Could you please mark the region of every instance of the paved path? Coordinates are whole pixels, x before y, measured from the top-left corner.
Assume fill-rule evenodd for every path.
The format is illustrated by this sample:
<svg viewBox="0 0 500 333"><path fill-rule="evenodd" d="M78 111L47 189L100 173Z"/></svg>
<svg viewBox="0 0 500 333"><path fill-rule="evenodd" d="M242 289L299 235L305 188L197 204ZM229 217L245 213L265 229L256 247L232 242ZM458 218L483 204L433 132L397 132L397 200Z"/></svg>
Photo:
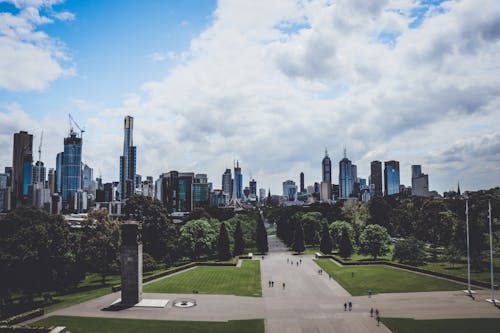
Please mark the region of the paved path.
<svg viewBox="0 0 500 333"><path fill-rule="evenodd" d="M263 298L222 295L144 294L144 298L166 298L172 300L182 297L191 297L197 300L198 306L187 309L173 308L170 302L165 308L132 308L116 312L100 311L121 296L118 292L50 313L50 315L70 315L96 317L131 318L166 320L201 320L224 321L228 320L265 318L266 333L281 332L287 333L312 332L390 332L384 325L377 327L374 319L369 316L369 308L379 309L383 317L405 317L418 319L480 317L500 317L500 310L483 301L488 295L488 291L480 291L474 302L460 291L393 294L381 294L368 298L367 296L353 297L334 280L329 278L327 274L320 275L311 255L293 256L275 236L269 236L270 253L261 263L262 284ZM343 303L349 300L353 302L353 311L344 311ZM274 281L274 287L269 287L268 281ZM301 259L302 263L297 266L296 262ZM285 289L281 286L284 281L286 285Z"/></svg>

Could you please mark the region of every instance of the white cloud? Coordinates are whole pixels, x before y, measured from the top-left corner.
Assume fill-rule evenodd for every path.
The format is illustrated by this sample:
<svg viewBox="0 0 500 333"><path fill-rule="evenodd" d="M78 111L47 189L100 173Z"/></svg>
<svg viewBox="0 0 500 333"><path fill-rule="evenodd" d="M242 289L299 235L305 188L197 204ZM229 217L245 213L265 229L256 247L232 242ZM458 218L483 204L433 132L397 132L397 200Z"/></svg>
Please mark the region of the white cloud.
<svg viewBox="0 0 500 333"><path fill-rule="evenodd" d="M74 75L74 69L69 63L70 59L63 44L37 28L42 25L53 23L53 19L40 14L40 8L50 8L61 1L34 1L11 1L19 10L18 15L0 11L0 89L15 91L41 90L47 87L50 82L64 75ZM75 17L70 12L56 12L52 11L57 20L70 20Z"/></svg>

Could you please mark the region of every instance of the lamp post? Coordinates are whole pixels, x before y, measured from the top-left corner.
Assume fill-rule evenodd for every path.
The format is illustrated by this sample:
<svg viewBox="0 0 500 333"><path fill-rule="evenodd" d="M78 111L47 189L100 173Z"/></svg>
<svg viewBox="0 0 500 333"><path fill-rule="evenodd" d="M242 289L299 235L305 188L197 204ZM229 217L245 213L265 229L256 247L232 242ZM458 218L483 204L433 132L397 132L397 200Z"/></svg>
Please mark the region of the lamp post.
<svg viewBox="0 0 500 333"><path fill-rule="evenodd" d="M487 299L486 301L487 301L494 304L500 303L495 297L494 272L493 263L493 254L492 233L492 229L491 206L491 202L489 199L489 208L488 213L489 225L489 229L490 251L490 270L491 292L491 299Z"/></svg>
<svg viewBox="0 0 500 333"><path fill-rule="evenodd" d="M467 245L467 282L468 280L467 286L467 290L463 291L472 297L472 294L477 292L471 290L470 277L470 246L469 233L468 212L468 199L466 199L466 206L465 210L466 216L466 225Z"/></svg>

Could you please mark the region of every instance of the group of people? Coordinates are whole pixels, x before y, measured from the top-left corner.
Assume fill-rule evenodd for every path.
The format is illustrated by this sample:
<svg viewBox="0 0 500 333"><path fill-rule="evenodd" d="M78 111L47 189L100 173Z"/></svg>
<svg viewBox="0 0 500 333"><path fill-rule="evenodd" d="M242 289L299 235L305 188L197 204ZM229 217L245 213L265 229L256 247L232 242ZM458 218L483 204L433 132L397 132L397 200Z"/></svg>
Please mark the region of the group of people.
<svg viewBox="0 0 500 333"><path fill-rule="evenodd" d="M379 313L380 314L378 309L375 309L375 318L377 321L377 326L379 326L380 322L380 317ZM372 307L370 310L370 316L373 317L374 317L374 310Z"/></svg>
<svg viewBox="0 0 500 333"><path fill-rule="evenodd" d="M352 303L350 300L347 304L347 302L344 303L344 309L346 312L348 308L349 311L352 311Z"/></svg>
<svg viewBox="0 0 500 333"><path fill-rule="evenodd" d="M302 260L300 257L299 260L296 260L296 266L298 266L302 264ZM291 264L292 266L294 265L294 261L289 259L288 257L287 259L287 264Z"/></svg>
<svg viewBox="0 0 500 333"><path fill-rule="evenodd" d="M274 282L273 280L269 280L268 285L270 287L274 287ZM282 282L282 289L284 290L286 286L285 282Z"/></svg>

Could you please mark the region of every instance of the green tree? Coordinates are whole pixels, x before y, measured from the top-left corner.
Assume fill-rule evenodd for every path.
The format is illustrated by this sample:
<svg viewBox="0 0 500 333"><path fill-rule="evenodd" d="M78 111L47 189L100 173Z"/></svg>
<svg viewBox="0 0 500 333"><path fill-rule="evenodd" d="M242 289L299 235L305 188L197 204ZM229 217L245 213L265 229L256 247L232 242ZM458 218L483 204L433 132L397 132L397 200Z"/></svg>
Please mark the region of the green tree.
<svg viewBox="0 0 500 333"><path fill-rule="evenodd" d="M369 214L368 223L371 224L377 224L384 227L391 232L393 227L390 224L390 217L392 208L387 202L384 198L376 196L370 200L368 207Z"/></svg>
<svg viewBox="0 0 500 333"><path fill-rule="evenodd" d="M319 234L321 226L321 222L324 221L322 214L319 212L308 212L300 215L297 219L301 221L304 231L304 240L306 244L314 245L318 244L319 240Z"/></svg>
<svg viewBox="0 0 500 333"><path fill-rule="evenodd" d="M385 227L376 224L372 224L366 226L360 236L360 249L362 254L367 254L372 256L376 260L378 256L382 256L389 252L389 247L386 245L389 241L390 237Z"/></svg>
<svg viewBox="0 0 500 333"><path fill-rule="evenodd" d="M198 259L201 256L210 256L213 252L213 247L217 237L217 233L207 219L201 219L199 220L192 220L183 225L180 230L180 243L187 255L194 260Z"/></svg>
<svg viewBox="0 0 500 333"><path fill-rule="evenodd" d="M102 284L105 284L106 276L117 273L119 269L119 258L120 228L119 223L110 219L109 216L105 210L98 210L90 213L87 218L83 223L83 228L82 247L84 254L86 265L90 271L97 273L102 277Z"/></svg>
<svg viewBox="0 0 500 333"><path fill-rule="evenodd" d="M229 260L231 257L230 245L229 238L225 223L221 223L218 240L217 241L217 255L219 260Z"/></svg>
<svg viewBox="0 0 500 333"><path fill-rule="evenodd" d="M402 263L413 265L422 265L426 259L425 244L424 242L417 240L414 236L409 238L400 240L396 243L393 255L393 260L398 260Z"/></svg>
<svg viewBox="0 0 500 333"><path fill-rule="evenodd" d="M341 237L339 245L339 254L342 258L346 258L350 257L353 251L352 239L349 234L348 230L343 230L342 234L341 232Z"/></svg>
<svg viewBox="0 0 500 333"><path fill-rule="evenodd" d="M320 251L325 254L330 254L332 251L332 241L327 223L323 223L322 233L320 245Z"/></svg>
<svg viewBox="0 0 500 333"><path fill-rule="evenodd" d="M158 264L152 256L146 252L143 252L143 272L149 272L158 269Z"/></svg>
<svg viewBox="0 0 500 333"><path fill-rule="evenodd" d="M454 265L461 262L463 254L463 252L458 248L454 245L450 245L445 249L444 254L444 259L449 262L451 263L451 268L454 269Z"/></svg>
<svg viewBox="0 0 500 333"><path fill-rule="evenodd" d="M242 228L241 225L241 221L238 220L236 226L234 234L234 255L236 256L241 255L244 253L245 245Z"/></svg>
<svg viewBox="0 0 500 333"><path fill-rule="evenodd" d="M305 248L304 237L304 230L300 221L297 221L294 236L293 250L298 253L300 254L300 253L304 252Z"/></svg>
<svg viewBox="0 0 500 333"><path fill-rule="evenodd" d="M333 222L330 226L330 230L334 247L338 248L340 245L341 240L343 233L347 233L350 239L352 244L354 240L354 232L353 228L351 224L345 221L338 220Z"/></svg>
<svg viewBox="0 0 500 333"><path fill-rule="evenodd" d="M170 263L176 260L180 255L179 251L180 247L178 243L179 237L178 229L173 223L168 220L168 213L162 205L160 201L151 198L147 196L134 195L127 199L124 209L125 218L139 221L142 225L143 245L144 251L152 255L156 261L165 261Z"/></svg>
<svg viewBox="0 0 500 333"><path fill-rule="evenodd" d="M267 253L269 250L268 246L267 231L265 227L263 218L259 218L259 220L257 224L256 236L257 250L259 253Z"/></svg>

